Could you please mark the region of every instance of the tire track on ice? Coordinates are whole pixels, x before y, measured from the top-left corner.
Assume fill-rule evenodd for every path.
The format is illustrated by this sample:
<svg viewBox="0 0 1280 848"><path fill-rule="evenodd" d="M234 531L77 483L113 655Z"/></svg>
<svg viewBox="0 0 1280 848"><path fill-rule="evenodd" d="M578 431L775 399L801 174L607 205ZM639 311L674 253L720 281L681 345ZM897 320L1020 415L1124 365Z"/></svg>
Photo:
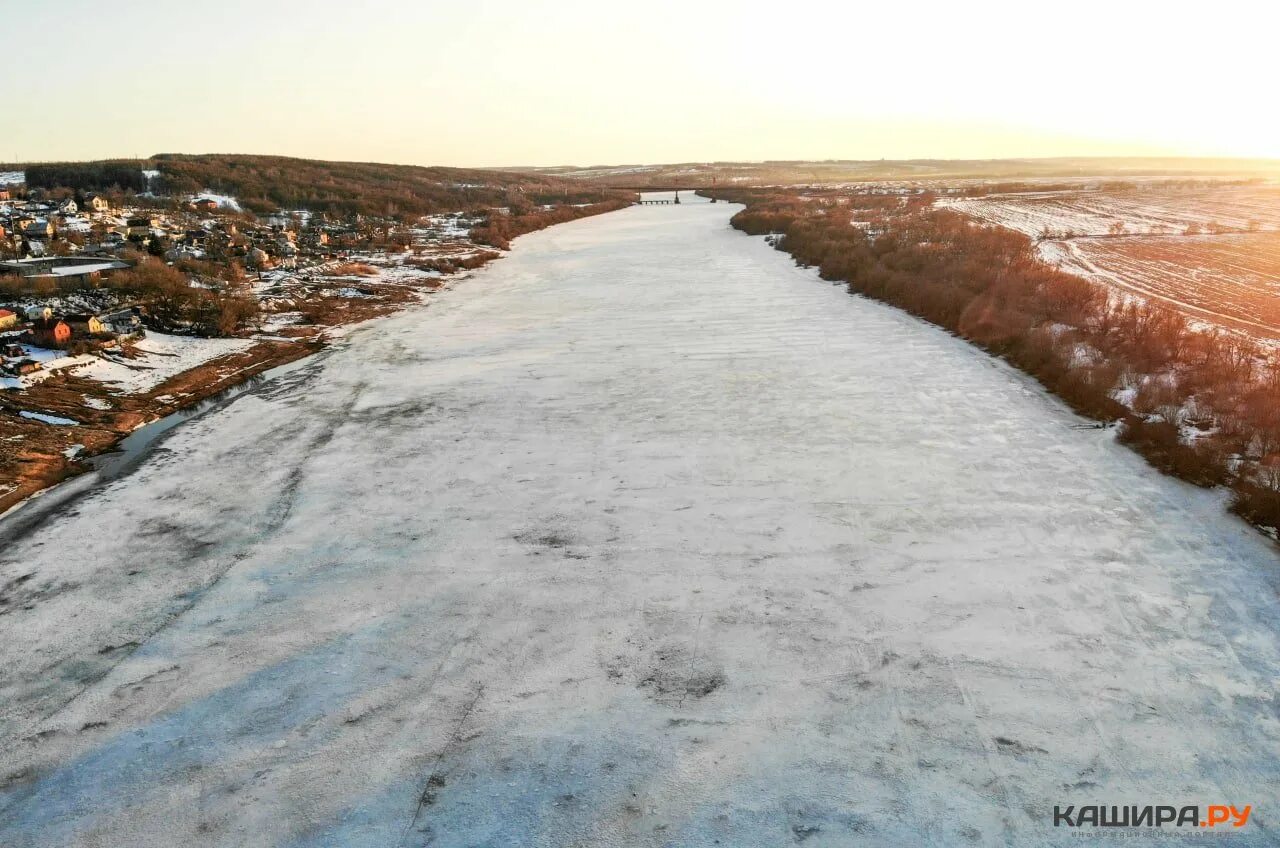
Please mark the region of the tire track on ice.
<svg viewBox="0 0 1280 848"><path fill-rule="evenodd" d="M365 388L364 383L358 383L339 411L325 419L325 425L303 450L296 465L288 476L280 497L276 501L266 523L255 544L234 554L226 564L212 573L212 578L200 587L188 593L184 604L164 617L153 630L126 646L103 671L101 675L88 682L60 704L15 735L26 736L35 728L53 721L111 676L112 672L142 648L183 618L203 600L236 566L249 559L254 549L281 529L289 518L305 475L305 466L310 457L331 443L352 412ZM140 681L127 681L117 687L128 687Z"/></svg>

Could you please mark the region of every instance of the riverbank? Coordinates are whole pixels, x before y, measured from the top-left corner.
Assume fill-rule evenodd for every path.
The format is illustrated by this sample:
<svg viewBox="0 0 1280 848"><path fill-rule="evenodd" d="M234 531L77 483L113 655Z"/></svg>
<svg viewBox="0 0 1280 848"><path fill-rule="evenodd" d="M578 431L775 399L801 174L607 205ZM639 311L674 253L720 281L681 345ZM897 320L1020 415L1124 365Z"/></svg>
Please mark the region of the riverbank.
<svg viewBox="0 0 1280 848"><path fill-rule="evenodd" d="M308 323L243 334L247 347L205 361L144 390L131 392L118 385L79 374L95 365L56 371L26 390L0 395L0 435L0 440L15 448L0 457L0 515L7 514L29 497L70 478L90 471L93 459L108 452L141 427L197 405L269 370L324 350L331 338L355 324L387 316L419 302L470 272L464 271L449 277L405 276L402 257L394 253L362 256L370 274L360 277L358 290L344 291L336 287L354 284L341 278L329 284L333 290L308 298L295 291L289 305L312 309ZM485 263L499 254L485 252Z"/></svg>
<svg viewBox="0 0 1280 848"><path fill-rule="evenodd" d="M322 348L324 343L258 342L247 350L219 357L178 375L143 395L123 395L112 392L96 381L69 374L57 374L20 396L3 398L0 409L9 414L0 417L0 437L11 444L20 441L22 446L0 460L0 484L8 488L0 498L0 515L4 515L31 496L51 486L90 470L89 459L114 449L119 442L144 425L200 403L267 370L309 355ZM22 416L23 412L44 416L47 420ZM64 424L49 423L54 420L69 422Z"/></svg>
<svg viewBox="0 0 1280 848"><path fill-rule="evenodd" d="M384 317L423 302L501 256L513 237L554 225L623 208L613 203L518 216L499 240L492 232L477 233L478 237L501 243L496 246L459 237L447 242L415 245L416 251L358 254L349 261L292 272L269 272L253 284L257 295L272 311L265 312L258 326L239 333L246 346L207 360L143 390L131 391L119 384L86 376L98 362L57 370L24 390L0 393L0 519L14 511L29 498L61 482L91 470L93 458L109 452L140 427L199 404L262 373L316 353L355 324ZM148 370L118 355L100 362L111 364L117 377L121 369Z"/></svg>

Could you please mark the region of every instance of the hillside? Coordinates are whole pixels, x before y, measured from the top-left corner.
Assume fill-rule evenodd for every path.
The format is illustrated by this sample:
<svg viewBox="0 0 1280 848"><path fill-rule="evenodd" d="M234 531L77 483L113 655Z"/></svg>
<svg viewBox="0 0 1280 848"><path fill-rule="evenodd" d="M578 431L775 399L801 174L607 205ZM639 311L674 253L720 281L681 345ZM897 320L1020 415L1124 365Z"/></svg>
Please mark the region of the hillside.
<svg viewBox="0 0 1280 848"><path fill-rule="evenodd" d="M207 191L234 196L245 209L264 214L283 209L302 209L340 215L418 215L501 206L520 208L553 203L592 203L610 198L608 189L553 175L531 175L518 172L346 162L331 162L274 156L227 154L159 154L145 160L115 160L0 166L0 171L25 171L28 188L69 188L81 191L153 192L173 196Z"/></svg>
<svg viewBox="0 0 1280 848"><path fill-rule="evenodd" d="M1127 178L1162 176L1235 177L1280 177L1280 160L1188 158L1074 158L964 160L854 160L727 162L535 168L512 168L511 172L534 173L549 177L566 177L603 186L635 188L675 186L693 188L732 185L752 186L802 184L824 184L881 180L924 181L936 179L999 179L1056 178L1089 176Z"/></svg>

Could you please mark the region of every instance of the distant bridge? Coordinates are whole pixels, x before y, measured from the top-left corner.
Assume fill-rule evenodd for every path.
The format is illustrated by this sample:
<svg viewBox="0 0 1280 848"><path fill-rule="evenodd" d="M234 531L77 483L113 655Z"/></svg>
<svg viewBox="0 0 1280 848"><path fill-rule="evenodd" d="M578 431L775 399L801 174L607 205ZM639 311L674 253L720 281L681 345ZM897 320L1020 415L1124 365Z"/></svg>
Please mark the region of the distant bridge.
<svg viewBox="0 0 1280 848"><path fill-rule="evenodd" d="M637 202L642 205L659 205L680 204L681 202L679 194L682 189L678 188L671 189L655 188L647 188L642 191L637 191ZM674 192L674 199L657 199L644 197L644 193L655 193L658 192Z"/></svg>

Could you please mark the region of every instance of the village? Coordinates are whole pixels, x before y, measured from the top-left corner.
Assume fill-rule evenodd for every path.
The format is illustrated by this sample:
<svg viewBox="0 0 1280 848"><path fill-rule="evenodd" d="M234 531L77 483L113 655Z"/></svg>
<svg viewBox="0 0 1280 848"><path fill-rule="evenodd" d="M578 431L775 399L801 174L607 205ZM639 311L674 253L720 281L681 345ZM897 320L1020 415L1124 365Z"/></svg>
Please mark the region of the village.
<svg viewBox="0 0 1280 848"><path fill-rule="evenodd" d="M85 459L108 449L138 427L197 402L265 370L312 353L350 324L392 312L446 286L451 278L496 258L499 252L471 240L475 211L428 216L411 222L356 214L342 217L299 211L260 216L244 210L234 197L209 192L180 198L26 188L19 172L0 175L0 512L61 478L86 470Z"/></svg>

